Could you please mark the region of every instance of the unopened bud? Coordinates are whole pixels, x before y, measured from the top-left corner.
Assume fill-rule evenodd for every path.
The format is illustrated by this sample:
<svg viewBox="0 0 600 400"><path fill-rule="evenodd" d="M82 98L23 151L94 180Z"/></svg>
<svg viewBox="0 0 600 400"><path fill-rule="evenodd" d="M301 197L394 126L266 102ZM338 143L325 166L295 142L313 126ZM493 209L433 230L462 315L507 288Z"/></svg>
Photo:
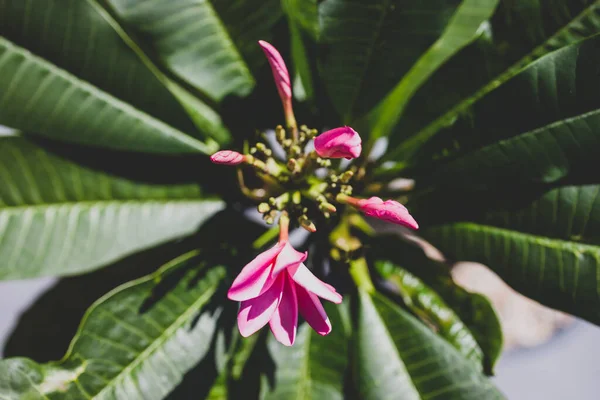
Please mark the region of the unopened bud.
<svg viewBox="0 0 600 400"><path fill-rule="evenodd" d="M296 159L292 158L291 158L288 160L287 167L290 172L296 172L298 168L298 163Z"/></svg>
<svg viewBox="0 0 600 400"><path fill-rule="evenodd" d="M292 194L292 202L297 205L301 203L301 192L299 191L297 191Z"/></svg>
<svg viewBox="0 0 600 400"><path fill-rule="evenodd" d="M351 180L354 175L354 172L349 170L347 171L346 171L340 175L340 181L343 183L347 183Z"/></svg>
<svg viewBox="0 0 600 400"><path fill-rule="evenodd" d="M263 214L267 212L271 209L270 205L267 203L263 202L258 205L258 211Z"/></svg>
<svg viewBox="0 0 600 400"><path fill-rule="evenodd" d="M316 232L317 229L316 228L315 224L311 221L305 216L303 216L299 218L299 224L306 230L312 233Z"/></svg>

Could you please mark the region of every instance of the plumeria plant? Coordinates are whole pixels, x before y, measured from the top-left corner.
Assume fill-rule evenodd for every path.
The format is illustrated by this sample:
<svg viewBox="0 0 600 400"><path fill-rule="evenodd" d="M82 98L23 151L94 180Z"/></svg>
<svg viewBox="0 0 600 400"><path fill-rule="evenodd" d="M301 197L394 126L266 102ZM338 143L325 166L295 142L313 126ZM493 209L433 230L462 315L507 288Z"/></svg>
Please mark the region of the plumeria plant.
<svg viewBox="0 0 600 400"><path fill-rule="evenodd" d="M0 280L60 277L15 323L0 360L0 399L501 399L504 395L489 381L502 348L501 326L490 302L483 295L466 291L451 279L453 261L466 260L484 263L517 291L549 306L599 324L600 210L597 150L600 146L600 35L600 1L467 0L447 1L345 0L44 0L0 0L0 123L13 130L0 138ZM436 247L445 257L430 257Z"/></svg>

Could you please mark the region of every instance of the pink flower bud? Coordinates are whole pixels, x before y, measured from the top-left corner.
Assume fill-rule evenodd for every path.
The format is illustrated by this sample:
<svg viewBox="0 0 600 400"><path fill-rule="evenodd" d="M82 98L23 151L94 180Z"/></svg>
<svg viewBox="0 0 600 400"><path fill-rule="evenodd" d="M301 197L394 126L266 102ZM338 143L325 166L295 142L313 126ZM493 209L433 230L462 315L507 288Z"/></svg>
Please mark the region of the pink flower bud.
<svg viewBox="0 0 600 400"><path fill-rule="evenodd" d="M345 126L324 132L314 139L315 149L318 155L325 158L342 158L351 159L360 156L362 148L360 135L350 127Z"/></svg>
<svg viewBox="0 0 600 400"><path fill-rule="evenodd" d="M210 157L211 161L216 164L233 165L238 165L246 160L246 156L242 154L235 151L227 150L223 150L215 153Z"/></svg>
<svg viewBox="0 0 600 400"><path fill-rule="evenodd" d="M414 218L409 213L405 206L393 200L388 200L384 201L378 197L372 197L368 199L364 199L349 203L357 206L366 215L404 226L414 229L418 229L418 225Z"/></svg>
<svg viewBox="0 0 600 400"><path fill-rule="evenodd" d="M277 49L268 42L260 40L259 44L263 50L269 62L277 89L283 105L284 111L288 125L295 125L295 119L292 108L292 91L290 77L284 61Z"/></svg>

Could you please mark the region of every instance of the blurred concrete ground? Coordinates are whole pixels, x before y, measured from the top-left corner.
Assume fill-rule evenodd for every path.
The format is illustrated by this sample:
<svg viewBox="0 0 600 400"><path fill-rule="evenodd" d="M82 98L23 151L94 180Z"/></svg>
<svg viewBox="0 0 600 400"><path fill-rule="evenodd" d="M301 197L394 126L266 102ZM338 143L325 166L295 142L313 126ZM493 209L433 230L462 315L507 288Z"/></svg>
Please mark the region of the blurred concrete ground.
<svg viewBox="0 0 600 400"><path fill-rule="evenodd" d="M578 321L562 330L548 342L533 348L512 350L505 353L497 366L494 381L510 400L562 400L574 398L581 400L596 400L600 397L600 329L583 321ZM0 282L0 349L4 348L5 341L15 325L21 312L27 308L41 293L51 286L55 280L46 278L26 281Z"/></svg>

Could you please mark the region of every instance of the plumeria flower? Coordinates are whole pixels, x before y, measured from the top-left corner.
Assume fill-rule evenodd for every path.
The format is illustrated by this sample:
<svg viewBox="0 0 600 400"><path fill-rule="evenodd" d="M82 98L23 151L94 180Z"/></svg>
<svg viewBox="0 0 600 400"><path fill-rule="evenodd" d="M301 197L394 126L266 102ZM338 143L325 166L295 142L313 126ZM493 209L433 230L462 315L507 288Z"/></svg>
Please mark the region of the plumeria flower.
<svg viewBox="0 0 600 400"><path fill-rule="evenodd" d="M287 159L285 165L272 156L273 152L265 143L258 142L245 154L230 150L223 150L211 155L211 161L217 164L229 165L255 169L255 175L265 184L262 188L251 190L243 185L243 169L238 170L242 191L251 199L263 198L267 200L258 204L258 209L266 223L272 224L279 215L280 233L279 240L274 246L260 254L243 268L228 291L229 299L240 302L238 325L241 335L246 337L255 333L268 323L276 339L288 347L295 342L299 313L318 334L326 335L331 332L332 326L319 299L323 299L339 304L343 299L334 287L318 279L305 265L307 254L295 250L288 240L290 217L295 217L298 225L311 233L316 231L316 226L308 210L320 212L317 218L328 220L338 209L332 202L350 205L367 215L412 228L417 230L417 223L404 206L393 200L384 201L378 197L363 199L351 197L353 190L353 180L364 176L364 167L353 166L347 170L339 173L330 169L325 180L316 176L317 168L331 168L330 158L358 159L362 151L362 141L358 132L347 126L337 128L318 134L317 130L302 126L297 126L292 106L292 91L288 71L283 59L277 50L267 42L259 42L268 60L283 107L287 127L278 126L275 130L276 141L284 148ZM305 152L304 147L314 138L314 152ZM307 202L316 203L316 207L306 207Z"/></svg>
<svg viewBox="0 0 600 400"><path fill-rule="evenodd" d="M362 141L359 134L350 127L345 126L327 131L318 136L314 140L315 150L318 155L325 158L343 158L350 159L357 158L360 156L362 149Z"/></svg>
<svg viewBox="0 0 600 400"><path fill-rule="evenodd" d="M228 291L228 297L232 300L241 302L238 317L238 326L241 334L245 337L252 335L268 323L276 339L286 346L291 346L295 340L299 312L316 332L322 335L326 335L331 332L332 326L318 297L340 304L342 296L331 286L316 278L304 264L308 254L296 251L288 241L289 218L285 212L280 219L280 240L275 246L259 255L243 268Z"/></svg>
<svg viewBox="0 0 600 400"><path fill-rule="evenodd" d="M412 229L418 229L418 225L414 218L410 214L406 207L394 200L388 200L384 201L378 197L372 197L368 199L358 199L341 194L337 196L337 200L343 203L349 204L359 209L366 215L383 220L408 227Z"/></svg>

